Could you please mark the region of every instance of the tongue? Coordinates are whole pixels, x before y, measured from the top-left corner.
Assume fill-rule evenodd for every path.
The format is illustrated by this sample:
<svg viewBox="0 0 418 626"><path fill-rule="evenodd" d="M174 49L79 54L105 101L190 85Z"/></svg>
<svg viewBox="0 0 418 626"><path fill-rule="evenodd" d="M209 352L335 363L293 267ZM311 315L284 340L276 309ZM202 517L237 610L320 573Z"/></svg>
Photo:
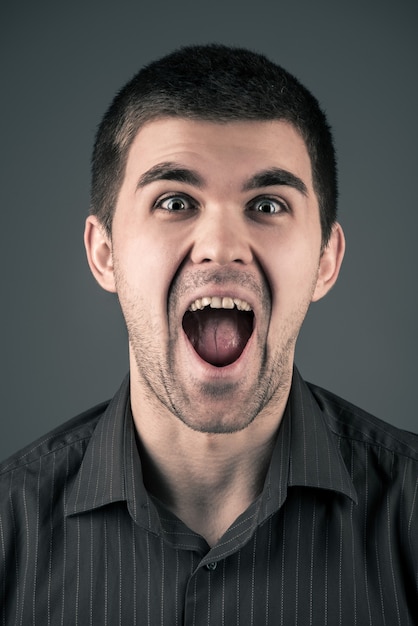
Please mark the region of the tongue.
<svg viewBox="0 0 418 626"><path fill-rule="evenodd" d="M215 366L225 366L237 360L241 354L247 342L252 331L252 322L249 315L236 310L210 309L205 310L190 314L184 319L184 329L197 353L205 360Z"/></svg>

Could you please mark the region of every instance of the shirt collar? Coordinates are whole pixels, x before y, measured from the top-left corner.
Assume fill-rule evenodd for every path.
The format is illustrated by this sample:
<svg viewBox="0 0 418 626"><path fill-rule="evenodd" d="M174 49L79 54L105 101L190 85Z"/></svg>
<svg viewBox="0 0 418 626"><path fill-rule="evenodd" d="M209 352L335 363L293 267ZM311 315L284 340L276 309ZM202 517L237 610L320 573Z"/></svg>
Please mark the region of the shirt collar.
<svg viewBox="0 0 418 626"><path fill-rule="evenodd" d="M158 532L160 525L159 517L143 484L141 463L138 452L130 402L130 377L127 375L118 391L110 402L98 423L88 444L74 484L69 492L65 514L68 516L90 511L115 502L126 502L134 521L154 532Z"/></svg>
<svg viewBox="0 0 418 626"><path fill-rule="evenodd" d="M357 503L357 496L352 480L339 450L337 438L331 430L325 415L308 386L295 367L291 392L288 404L291 426L291 450L288 481L290 487L297 486L310 487L330 490L345 495Z"/></svg>
<svg viewBox="0 0 418 626"><path fill-rule="evenodd" d="M68 515L80 513L100 507L117 501L126 500L126 487L123 469L125 464L124 433L126 419L129 408L129 375L124 380L119 390L110 402L96 427L88 444L74 483L68 496L66 511Z"/></svg>
<svg viewBox="0 0 418 626"><path fill-rule="evenodd" d="M280 428L265 484L259 503L258 524L283 505L289 487L319 488L342 494L357 502L357 495L352 481L339 451L336 439L328 425L325 416L309 388L295 367L290 395ZM88 445L74 484L69 494L67 505L67 515L77 514L119 501L126 501L133 518L139 524L157 533L160 525L158 515L143 484L140 458L138 454L129 398L129 379L128 375L100 419Z"/></svg>
<svg viewBox="0 0 418 626"><path fill-rule="evenodd" d="M357 495L352 481L338 447L337 439L330 429L325 416L309 388L295 367L294 369L291 389L285 412L282 419L260 502L259 513L255 522L261 523L281 507L285 500L289 488L297 487L322 489L347 496L357 504Z"/></svg>

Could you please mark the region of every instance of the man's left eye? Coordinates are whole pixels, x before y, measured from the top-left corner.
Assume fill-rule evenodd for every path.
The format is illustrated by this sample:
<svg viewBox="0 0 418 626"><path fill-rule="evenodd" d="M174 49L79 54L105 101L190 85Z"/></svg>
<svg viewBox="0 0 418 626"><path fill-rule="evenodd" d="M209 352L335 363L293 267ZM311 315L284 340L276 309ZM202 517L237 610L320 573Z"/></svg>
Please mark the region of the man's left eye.
<svg viewBox="0 0 418 626"><path fill-rule="evenodd" d="M279 213L287 210L287 205L282 201L276 199L266 198L261 198L253 201L251 208L252 210L260 213L271 214Z"/></svg>

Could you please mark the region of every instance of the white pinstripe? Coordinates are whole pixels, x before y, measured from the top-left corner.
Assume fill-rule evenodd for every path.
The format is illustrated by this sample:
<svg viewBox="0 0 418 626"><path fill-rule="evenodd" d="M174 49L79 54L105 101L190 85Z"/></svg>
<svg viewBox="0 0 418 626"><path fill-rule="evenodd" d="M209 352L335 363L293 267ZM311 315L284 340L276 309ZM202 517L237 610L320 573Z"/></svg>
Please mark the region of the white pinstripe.
<svg viewBox="0 0 418 626"><path fill-rule="evenodd" d="M376 562L378 577L378 582L380 598L382 617L383 622L383 626L386 626L386 622L384 605L384 601L381 576L379 556L379 546L377 542L377 531L375 534L376 539L375 540L375 548Z"/></svg>
<svg viewBox="0 0 418 626"><path fill-rule="evenodd" d="M401 622L400 615L398 595L396 587L396 582L394 570L393 565L393 550L391 540L392 535L390 521L390 497L388 493L386 497L387 513L387 526L388 538L389 558L390 568L392 577L393 589L395 599L398 622L399 626L401 626Z"/></svg>
<svg viewBox="0 0 418 626"><path fill-rule="evenodd" d="M254 622L254 612L255 590L255 568L256 560L257 538L257 533L255 533L253 540L252 561L251 584L251 603L250 618L250 622L251 626L253 626Z"/></svg>
<svg viewBox="0 0 418 626"><path fill-rule="evenodd" d="M107 626L108 622L108 577L109 573L108 554L108 543L107 520L107 515L105 515L103 520L104 538L104 586L105 590L104 607L105 622L105 626Z"/></svg>
<svg viewBox="0 0 418 626"><path fill-rule="evenodd" d="M268 536L267 553L266 576L266 615L265 622L266 626L268 625L269 621L269 613L270 591L270 577L271 555L272 533L272 517L268 521Z"/></svg>
<svg viewBox="0 0 418 626"><path fill-rule="evenodd" d="M133 583L132 596L133 608L134 626L137 622L137 569L136 550L135 529L134 522L131 518L131 527L132 543L133 565L132 579Z"/></svg>
<svg viewBox="0 0 418 626"><path fill-rule="evenodd" d="M150 555L149 536L147 532L146 539L146 544L147 566L147 622L148 626L151 626L151 608L150 604L151 594L151 575L150 568L151 570L150 559Z"/></svg>
<svg viewBox="0 0 418 626"><path fill-rule="evenodd" d="M352 558L353 580L353 599L354 605L353 609L354 619L354 626L357 626L357 578L355 568L355 547L354 543L355 539L354 526L353 518L354 508L354 503L352 500L350 503L350 523L352 542ZM352 479L354 476L354 456L352 448L351 451L351 465L350 469Z"/></svg>
<svg viewBox="0 0 418 626"><path fill-rule="evenodd" d="M312 525L311 548L310 576L310 590L309 594L310 614L310 625L313 626L313 588L314 566L314 554L315 538L316 516L316 500L314 500L313 510L312 517Z"/></svg>
<svg viewBox="0 0 418 626"><path fill-rule="evenodd" d="M61 620L61 626L63 626L64 622L65 606L65 588L66 576L67 554L67 522L68 521L64 520L63 527L63 557L62 580L62 597ZM66 450L66 466L65 477L63 493L63 505L64 511L67 510L67 484L69 472L69 449L67 445Z"/></svg>
<svg viewBox="0 0 418 626"><path fill-rule="evenodd" d="M327 518L326 524L325 547L325 596L324 601L325 607L324 614L325 612L324 619L324 626L328 626L328 594L329 590L328 581L328 568L329 546L329 523Z"/></svg>
<svg viewBox="0 0 418 626"><path fill-rule="evenodd" d="M296 567L295 578L295 626L297 626L298 622L299 608L299 575L300 553L300 536L301 514L301 500L299 496L298 505L297 532L296 557L295 558Z"/></svg>
<svg viewBox="0 0 418 626"><path fill-rule="evenodd" d="M163 539L160 539L161 549L161 595L160 593L161 601L161 626L163 626L164 622L164 613L165 579L165 568L164 547L164 543Z"/></svg>
<svg viewBox="0 0 418 626"><path fill-rule="evenodd" d="M237 626L240 626L240 566L241 556L239 552L238 553L237 565L236 586L236 594L237 616Z"/></svg>
<svg viewBox="0 0 418 626"><path fill-rule="evenodd" d="M280 578L281 582L281 593L280 612L281 624L284 625L284 596L285 598L284 589L284 584L285 578L284 574L285 570L285 557L286 551L285 553L286 533L286 516L284 513L283 518L282 541L282 551L281 574Z"/></svg>
<svg viewBox="0 0 418 626"><path fill-rule="evenodd" d="M39 537L39 505L40 483L42 463L42 457L39 461L39 465L37 485L37 505L36 510L35 533L36 538L35 547L34 570L33 597L33 607L32 618L33 626L36 626L36 590L38 571L38 559Z"/></svg>
<svg viewBox="0 0 418 626"><path fill-rule="evenodd" d="M0 543L2 552L3 572L2 596L3 603L5 601L6 589L6 560L5 543L4 536L3 523L1 513L0 516ZM4 612L2 620L4 626L6 625L6 615Z"/></svg>
<svg viewBox="0 0 418 626"><path fill-rule="evenodd" d="M370 626L372 626L372 621L370 599L369 593L368 576L367 548L368 525L368 521L367 514L369 504L368 481L368 466L369 462L368 455L365 448L369 444L364 444L365 458L364 464L365 468L365 501L364 512L363 535L363 544L364 566L365 589L368 612L369 618L369 622Z"/></svg>
<svg viewBox="0 0 418 626"><path fill-rule="evenodd" d="M94 611L93 602L93 597L94 597L93 593L94 573L94 541L93 518L93 514L91 511L90 516L90 601L89 605L90 613L90 626L94 625L93 624L93 609Z"/></svg>
<svg viewBox="0 0 418 626"><path fill-rule="evenodd" d="M80 581L80 520L78 517L76 521L77 525L77 551L76 574L76 583L75 604L75 615L76 625L78 624L79 606Z"/></svg>
<svg viewBox="0 0 418 626"><path fill-rule="evenodd" d="M209 571L207 577L207 590L208 588L207 595L207 626L210 626L211 618L210 620L211 614L211 571Z"/></svg>
<svg viewBox="0 0 418 626"><path fill-rule="evenodd" d="M30 547L29 524L27 508L26 491L26 483L27 469L25 468L23 480L22 496L24 508L25 523L26 543L26 559L23 579L22 588L22 609L20 619L20 625L22 626L23 622L23 608L25 600L26 586L26 580L28 571L29 561Z"/></svg>
<svg viewBox="0 0 418 626"><path fill-rule="evenodd" d="M222 608L221 617L221 626L225 626L225 573L226 565L225 560L222 563L222 589L221 604Z"/></svg>
<svg viewBox="0 0 418 626"><path fill-rule="evenodd" d="M122 591L123 579L122 556L121 534L120 515L120 509L118 509L117 514L117 528L118 550L118 555L119 577L119 584L118 588L119 596L119 624L122 624Z"/></svg>

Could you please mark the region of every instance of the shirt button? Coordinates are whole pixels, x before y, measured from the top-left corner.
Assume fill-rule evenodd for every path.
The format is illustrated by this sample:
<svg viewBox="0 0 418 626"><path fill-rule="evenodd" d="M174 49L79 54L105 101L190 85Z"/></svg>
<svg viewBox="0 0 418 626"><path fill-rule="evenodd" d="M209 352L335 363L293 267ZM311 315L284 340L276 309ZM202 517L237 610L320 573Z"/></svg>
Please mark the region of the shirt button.
<svg viewBox="0 0 418 626"><path fill-rule="evenodd" d="M217 565L217 562L211 562L205 565L207 569L212 571L216 569Z"/></svg>

